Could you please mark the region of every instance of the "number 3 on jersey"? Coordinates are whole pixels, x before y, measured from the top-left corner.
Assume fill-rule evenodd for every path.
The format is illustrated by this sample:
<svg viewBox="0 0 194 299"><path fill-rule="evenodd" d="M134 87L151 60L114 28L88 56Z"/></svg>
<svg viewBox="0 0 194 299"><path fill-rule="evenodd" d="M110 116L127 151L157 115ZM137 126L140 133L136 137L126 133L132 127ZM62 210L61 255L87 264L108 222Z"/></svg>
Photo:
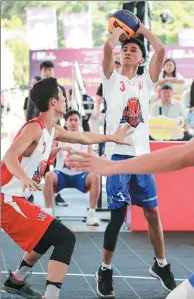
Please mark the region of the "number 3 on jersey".
<svg viewBox="0 0 194 299"><path fill-rule="evenodd" d="M125 90L125 86L124 81L120 81L120 89L123 93Z"/></svg>

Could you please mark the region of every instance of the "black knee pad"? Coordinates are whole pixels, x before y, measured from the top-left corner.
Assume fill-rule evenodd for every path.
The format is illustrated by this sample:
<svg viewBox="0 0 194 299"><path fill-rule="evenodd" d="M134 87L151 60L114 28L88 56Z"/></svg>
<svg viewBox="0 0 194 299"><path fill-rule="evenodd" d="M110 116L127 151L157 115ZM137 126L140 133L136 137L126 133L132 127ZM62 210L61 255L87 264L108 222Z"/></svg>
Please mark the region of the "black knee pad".
<svg viewBox="0 0 194 299"><path fill-rule="evenodd" d="M122 225L123 225L126 213L127 208L127 204L122 207L122 208L115 210L111 210L111 219L105 231L104 238L104 248L105 250L113 252L115 249L118 237L118 235Z"/></svg>
<svg viewBox="0 0 194 299"><path fill-rule="evenodd" d="M39 242L34 249L34 251L40 254L44 254L51 246L54 246L54 249L50 259L58 261L69 265L74 248L76 240L74 233L72 232L65 226L55 219L50 225L45 233Z"/></svg>
<svg viewBox="0 0 194 299"><path fill-rule="evenodd" d="M74 248L76 240L75 235L66 227L64 225L62 230L61 228L60 235L60 241L55 245L54 249L50 258L50 260L53 260L61 262L66 264L69 265Z"/></svg>

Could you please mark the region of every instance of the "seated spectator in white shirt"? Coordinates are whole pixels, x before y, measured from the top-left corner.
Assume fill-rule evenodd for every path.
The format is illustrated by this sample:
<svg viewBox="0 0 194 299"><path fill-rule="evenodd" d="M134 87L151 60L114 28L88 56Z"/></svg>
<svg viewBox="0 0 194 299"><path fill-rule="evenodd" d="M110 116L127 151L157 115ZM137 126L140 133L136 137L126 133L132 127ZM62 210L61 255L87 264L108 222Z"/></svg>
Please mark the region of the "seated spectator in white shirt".
<svg viewBox="0 0 194 299"><path fill-rule="evenodd" d="M166 59L164 62L163 66L163 70L159 78L159 80L157 83L157 87L158 85L162 86L162 85L167 83L169 84L176 83L183 84L185 81L182 75L178 72L177 72L176 68L176 64L174 60L172 59Z"/></svg>
<svg viewBox="0 0 194 299"><path fill-rule="evenodd" d="M52 201L52 197L63 189L66 188L75 188L79 190L84 193L90 191L90 206L87 217L87 225L92 226L99 226L99 221L96 216L95 209L99 198L100 190L100 178L97 174L93 173L89 173L76 171L71 168L65 161L67 154L67 150L71 149L86 152L92 152L92 148L91 145L73 144L63 142L59 142L58 145L61 149L57 152L56 159L56 165L54 171L47 173L45 177L44 195L45 199L46 207L50 207ZM79 111L71 110L65 115L66 124L65 124L68 131L79 131L81 122Z"/></svg>
<svg viewBox="0 0 194 299"><path fill-rule="evenodd" d="M193 80L191 85L188 89L183 92L183 96L182 100L186 108L187 116L188 123L190 128L194 130L194 80Z"/></svg>
<svg viewBox="0 0 194 299"><path fill-rule="evenodd" d="M156 117L160 115L163 115L169 118L174 118L183 117L184 119L184 139L182 140L189 140L193 137L187 132L189 132L188 123L186 119L186 110L184 106L180 101L172 99L172 88L171 86L166 84L161 87L161 99L157 100L152 106L150 111L151 117Z"/></svg>

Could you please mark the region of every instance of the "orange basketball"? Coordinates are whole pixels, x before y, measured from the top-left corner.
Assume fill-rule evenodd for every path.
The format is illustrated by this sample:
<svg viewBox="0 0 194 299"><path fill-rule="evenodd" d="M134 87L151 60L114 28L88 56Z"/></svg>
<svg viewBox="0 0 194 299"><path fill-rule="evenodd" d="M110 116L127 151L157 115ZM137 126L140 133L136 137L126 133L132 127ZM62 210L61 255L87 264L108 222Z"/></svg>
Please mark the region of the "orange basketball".
<svg viewBox="0 0 194 299"><path fill-rule="evenodd" d="M135 14L128 10L120 10L115 13L110 17L108 25L108 30L111 34L113 32L114 28L119 27L121 28L128 33L131 38L132 38L136 35L135 34L139 27L139 20Z"/></svg>

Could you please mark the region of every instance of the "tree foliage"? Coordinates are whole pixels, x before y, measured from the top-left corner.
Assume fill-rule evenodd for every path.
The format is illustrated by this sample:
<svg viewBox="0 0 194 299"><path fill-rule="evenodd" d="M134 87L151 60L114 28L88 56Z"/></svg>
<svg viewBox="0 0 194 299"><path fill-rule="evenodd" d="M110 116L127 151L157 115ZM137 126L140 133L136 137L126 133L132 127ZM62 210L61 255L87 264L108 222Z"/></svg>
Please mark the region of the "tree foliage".
<svg viewBox="0 0 194 299"><path fill-rule="evenodd" d="M56 7L57 19L57 26L59 43L59 47L64 47L65 43L63 35L63 28L62 19L63 13L74 12L80 12L87 11L89 6L89 1L12 1L6 0L1 2L2 28L6 28L9 30L19 30L21 34L18 34L17 39L13 38L6 43L14 54L14 60L19 60L15 64L19 70L20 66L23 73L26 69L26 78L23 83L28 81L28 47L26 39L20 36L26 33L26 18L25 7L45 7L52 6ZM152 16L152 32L158 36L162 40L165 45L178 45L178 32L183 28L194 27L194 6L193 1L152 1L153 5ZM92 1L93 34L93 46L101 46L105 41L108 35L107 26L109 15L114 10L122 9L122 1ZM174 21L170 24L162 24L160 20L160 14L164 9L168 9L172 12ZM15 73L15 78L16 82L21 83L17 75Z"/></svg>

